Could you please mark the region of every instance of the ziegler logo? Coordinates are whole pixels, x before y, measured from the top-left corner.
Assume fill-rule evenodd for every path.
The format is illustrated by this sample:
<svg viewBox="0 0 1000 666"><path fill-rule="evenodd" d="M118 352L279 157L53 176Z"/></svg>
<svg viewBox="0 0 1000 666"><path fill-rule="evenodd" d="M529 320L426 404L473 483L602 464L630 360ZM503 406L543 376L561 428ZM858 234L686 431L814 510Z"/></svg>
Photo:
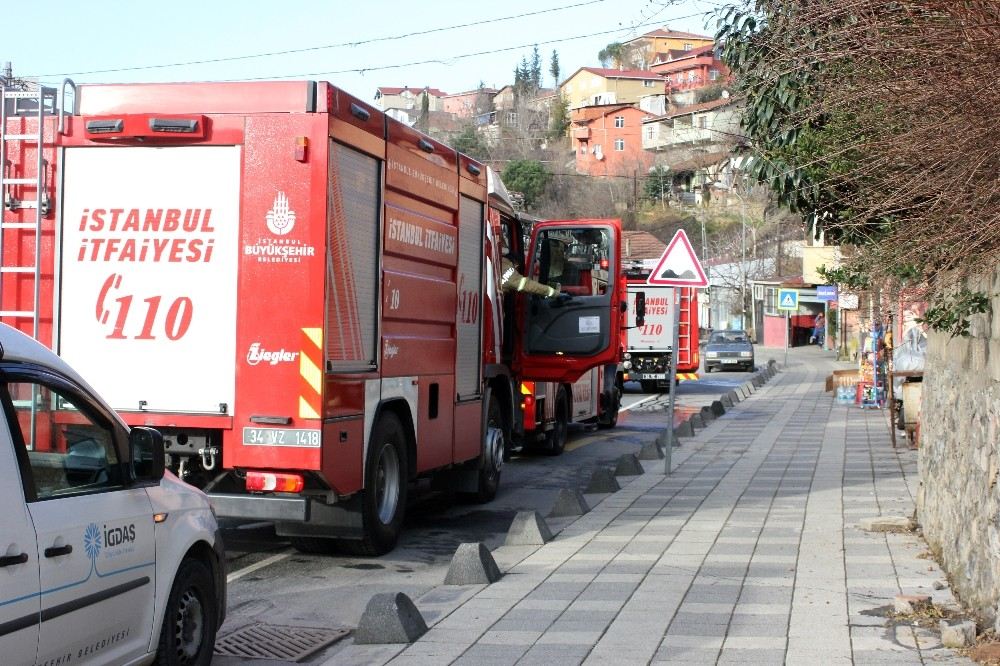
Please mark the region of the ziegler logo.
<svg viewBox="0 0 1000 666"><path fill-rule="evenodd" d="M289 233L293 229L296 219L296 214L290 207L287 196L280 190L277 194L271 209L266 214L266 220L269 230L276 235L284 235Z"/></svg>
<svg viewBox="0 0 1000 666"><path fill-rule="evenodd" d="M390 342L386 342L384 349L384 358L389 359L396 357L398 355L399 349L397 346Z"/></svg>
<svg viewBox="0 0 1000 666"><path fill-rule="evenodd" d="M249 365L254 366L262 362L274 366L280 363L294 362L299 356L299 352L288 352L282 348L276 351L265 350L259 342L253 342L249 348L246 359Z"/></svg>

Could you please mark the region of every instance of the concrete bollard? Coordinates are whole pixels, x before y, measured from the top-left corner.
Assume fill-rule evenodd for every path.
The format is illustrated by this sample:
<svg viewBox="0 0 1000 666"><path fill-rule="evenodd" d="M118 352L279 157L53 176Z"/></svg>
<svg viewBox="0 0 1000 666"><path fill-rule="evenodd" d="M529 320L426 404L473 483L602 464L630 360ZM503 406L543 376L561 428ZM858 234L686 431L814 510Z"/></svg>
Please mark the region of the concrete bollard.
<svg viewBox="0 0 1000 666"><path fill-rule="evenodd" d="M676 428L674 430L674 437L693 437L695 434L694 428L689 420L682 423Z"/></svg>
<svg viewBox="0 0 1000 666"><path fill-rule="evenodd" d="M700 416L703 423L707 424L710 422L715 420L716 416L712 410L710 406L703 406L700 412Z"/></svg>
<svg viewBox="0 0 1000 666"><path fill-rule="evenodd" d="M709 408L715 418L723 416L726 412L726 407L723 400L714 400ZM732 403L728 406L732 408Z"/></svg>
<svg viewBox="0 0 1000 666"><path fill-rule="evenodd" d="M389 644L412 643L429 630L423 617L410 598L402 593L381 593L373 596L368 603L354 634L354 644Z"/></svg>
<svg viewBox="0 0 1000 666"><path fill-rule="evenodd" d="M688 419L688 421L695 430L700 429L704 429L705 425L704 421L701 417L701 413L696 413L691 415Z"/></svg>
<svg viewBox="0 0 1000 666"><path fill-rule="evenodd" d="M609 469L603 468L599 468L594 471L588 485L584 491L587 494L595 494L612 493L617 492L621 488L615 476Z"/></svg>
<svg viewBox="0 0 1000 666"><path fill-rule="evenodd" d="M543 545L554 537L541 515L534 511L524 511L516 514L506 537L505 546Z"/></svg>
<svg viewBox="0 0 1000 666"><path fill-rule="evenodd" d="M652 460L663 459L664 455L663 450L659 443L660 437L658 436L656 441L651 441L644 444L638 455L639 460Z"/></svg>
<svg viewBox="0 0 1000 666"><path fill-rule="evenodd" d="M560 492L549 514L549 517L566 517L583 515L590 511L589 506L579 490L573 489L563 488Z"/></svg>
<svg viewBox="0 0 1000 666"><path fill-rule="evenodd" d="M730 401L733 407L742 400L742 393L735 390L727 392L726 396Z"/></svg>
<svg viewBox="0 0 1000 666"><path fill-rule="evenodd" d="M444 585L459 585L490 584L500 579L502 575L489 549L481 542L460 544L455 553L444 581Z"/></svg>
<svg viewBox="0 0 1000 666"><path fill-rule="evenodd" d="M614 476L632 476L644 474L644 469L635 454L624 454L618 459L616 468L614 472Z"/></svg>

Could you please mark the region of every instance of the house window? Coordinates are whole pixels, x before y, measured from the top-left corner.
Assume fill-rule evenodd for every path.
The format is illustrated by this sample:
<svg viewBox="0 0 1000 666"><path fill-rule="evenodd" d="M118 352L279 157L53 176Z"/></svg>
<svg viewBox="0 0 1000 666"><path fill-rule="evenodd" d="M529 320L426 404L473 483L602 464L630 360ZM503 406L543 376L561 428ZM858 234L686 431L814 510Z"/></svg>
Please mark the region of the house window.
<svg viewBox="0 0 1000 666"><path fill-rule="evenodd" d="M780 314L777 308L778 302L778 289L773 287L766 287L763 305L764 315L777 316Z"/></svg>
<svg viewBox="0 0 1000 666"><path fill-rule="evenodd" d="M656 81L652 80L643 80L643 86L646 87L650 88L655 87L656 83Z"/></svg>
<svg viewBox="0 0 1000 666"><path fill-rule="evenodd" d="M517 112L508 112L506 115L506 122L510 125L516 125L518 121L518 116Z"/></svg>
<svg viewBox="0 0 1000 666"><path fill-rule="evenodd" d="M624 151L625 147L625 143L624 139L618 138L620 139L615 139L614 145L615 151Z"/></svg>
<svg viewBox="0 0 1000 666"><path fill-rule="evenodd" d="M587 150L586 145L587 144L581 144L580 147L579 151L580 155L586 155Z"/></svg>
<svg viewBox="0 0 1000 666"><path fill-rule="evenodd" d="M689 82L693 82L695 81L697 77L697 73L693 70L692 70L688 72L688 80Z"/></svg>
<svg viewBox="0 0 1000 666"><path fill-rule="evenodd" d="M720 74L719 70L715 69L711 69L710 72L710 79L711 81L715 81L719 79L720 75Z"/></svg>
<svg viewBox="0 0 1000 666"><path fill-rule="evenodd" d="M707 119L708 119L706 115L703 115L698 117L698 127L703 129L708 127Z"/></svg>
<svg viewBox="0 0 1000 666"><path fill-rule="evenodd" d="M650 140L654 139L655 133L655 128L651 125L646 127L646 138Z"/></svg>
<svg viewBox="0 0 1000 666"><path fill-rule="evenodd" d="M596 144L593 149L593 154L599 159L603 158L603 153L601 144Z"/></svg>
<svg viewBox="0 0 1000 666"><path fill-rule="evenodd" d="M684 51L689 51L693 49L693 44L691 43L684 43L683 48Z"/></svg>
<svg viewBox="0 0 1000 666"><path fill-rule="evenodd" d="M614 120L614 124L615 128L623 128L625 125L625 120L624 116L615 116Z"/></svg>

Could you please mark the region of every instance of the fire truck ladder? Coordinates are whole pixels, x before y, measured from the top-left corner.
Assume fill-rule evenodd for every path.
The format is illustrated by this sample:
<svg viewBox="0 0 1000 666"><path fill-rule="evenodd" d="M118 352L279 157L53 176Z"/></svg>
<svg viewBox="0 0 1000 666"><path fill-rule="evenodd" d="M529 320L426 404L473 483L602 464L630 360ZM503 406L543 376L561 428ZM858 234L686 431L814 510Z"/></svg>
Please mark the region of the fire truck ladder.
<svg viewBox="0 0 1000 666"><path fill-rule="evenodd" d="M0 319L32 320L32 336L37 338L39 333L41 270L42 221L51 209L51 202L46 189L46 177L49 164L44 158L45 134L45 115L57 113L57 89L39 86L34 90L25 90L0 87L0 198L2 205L0 212L0 295L7 275L14 274L30 275L32 280L32 309L0 310ZM19 240L23 243L33 240L34 246L33 263L27 266L25 261L17 261L15 266L6 263L9 242L7 230L30 230L31 234ZM17 175L9 157L11 147L20 144L19 155L24 156L26 146L33 145L38 149L34 166L26 162L22 166L23 172ZM26 116L37 115L37 133L8 133L8 119L13 116ZM34 219L18 220L9 217L18 210L34 210ZM19 187L22 196L34 189L34 198L17 198L14 189ZM68 78L62 85L60 94L64 99L67 85L76 88ZM63 131L63 106L59 105L59 132Z"/></svg>
<svg viewBox="0 0 1000 666"><path fill-rule="evenodd" d="M678 345L678 365L682 359L686 362L690 362L691 358L691 343L692 337L690 334L690 316L685 319L680 313L690 312L692 289L677 287L680 292L679 300L678 325L679 336Z"/></svg>

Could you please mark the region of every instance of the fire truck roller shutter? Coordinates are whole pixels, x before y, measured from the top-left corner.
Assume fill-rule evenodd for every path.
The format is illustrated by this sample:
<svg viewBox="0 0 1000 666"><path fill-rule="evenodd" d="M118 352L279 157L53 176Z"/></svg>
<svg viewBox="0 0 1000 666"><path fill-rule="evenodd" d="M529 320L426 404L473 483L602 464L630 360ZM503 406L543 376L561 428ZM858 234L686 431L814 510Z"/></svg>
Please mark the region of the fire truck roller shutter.
<svg viewBox="0 0 1000 666"><path fill-rule="evenodd" d="M481 394L482 351L480 347L482 336L482 275L484 231L484 204L466 196L461 196L459 210L458 307L456 313L457 342L456 347L456 388L458 401L477 397Z"/></svg>

